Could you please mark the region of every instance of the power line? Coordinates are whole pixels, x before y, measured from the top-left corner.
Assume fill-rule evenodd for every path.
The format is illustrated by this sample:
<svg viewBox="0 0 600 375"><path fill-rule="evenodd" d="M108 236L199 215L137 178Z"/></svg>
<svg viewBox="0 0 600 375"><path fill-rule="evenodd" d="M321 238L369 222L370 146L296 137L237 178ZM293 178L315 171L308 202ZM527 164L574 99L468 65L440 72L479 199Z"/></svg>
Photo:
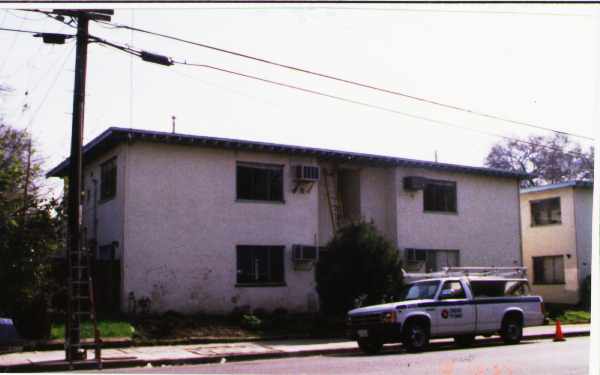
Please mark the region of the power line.
<svg viewBox="0 0 600 375"><path fill-rule="evenodd" d="M479 15L493 14L494 15L511 15L534 16L548 16L571 17L590 17L589 15L576 13L531 12L505 11L471 10L441 9L430 9L382 7L373 7L368 5L364 7L332 6L322 5L317 3L314 5L292 5L287 7L283 6L275 7L271 6L235 7L203 7L201 11L208 11L212 10L219 11L230 10L245 11L252 10L277 11L318 10L338 10L361 11L410 12L445 13L474 14Z"/></svg>
<svg viewBox="0 0 600 375"><path fill-rule="evenodd" d="M412 114L386 107L346 98L339 96L301 87L264 78L205 64L197 64L175 61L176 64L199 67L218 71L251 79L296 90L337 100L366 107L400 115L429 122L461 129L477 133L501 138L522 143L546 148L575 156L584 156L581 152L565 151L561 149L549 146L526 141L514 138L497 133L480 130L462 126L452 123L423 116Z"/></svg>
<svg viewBox="0 0 600 375"><path fill-rule="evenodd" d="M74 44L71 49L65 57L54 78L48 89L45 94L42 100L30 119L27 126L31 129L33 122L48 98L50 93L54 87L58 79L63 71L64 66L65 66L68 59L72 54L75 48Z"/></svg>
<svg viewBox="0 0 600 375"><path fill-rule="evenodd" d="M37 34L41 32L20 29L6 28L0 28L0 31L8 31L20 33Z"/></svg>
<svg viewBox="0 0 600 375"><path fill-rule="evenodd" d="M454 110L465 112L470 114L519 125L546 131L548 131L594 141L594 138L579 134L561 131L521 121L514 120L488 114L474 110L444 103L407 94L394 90L383 88L370 84L364 83L314 71L286 64L263 58L253 56L239 52L188 40L164 34L126 25L117 24L101 21L96 21L103 24L107 24L117 28L121 28L140 32L197 46L259 62L312 75L369 89L418 101Z"/></svg>
<svg viewBox="0 0 600 375"><path fill-rule="evenodd" d="M428 117L411 114L390 108L339 96L282 82L271 80L266 78L235 71L206 64L189 63L185 61L174 60L165 56L159 55L165 59L179 65L196 67L214 70L229 74L259 81L266 83L283 87L328 98L340 101L404 116L420 120L461 129L477 133L500 138L521 143L545 148L575 156L584 156L584 154L573 151L567 151L550 146L535 143L507 136L502 134L466 127L445 121L433 119ZM90 36L95 42L105 44L126 53L141 57L144 51L134 49L128 46L123 46L110 42L98 37Z"/></svg>
<svg viewBox="0 0 600 375"><path fill-rule="evenodd" d="M36 19L21 16L17 14L16 14L9 10L6 10L7 13L16 18L28 21L38 22L43 20L46 18L44 17Z"/></svg>
<svg viewBox="0 0 600 375"><path fill-rule="evenodd" d="M6 54L2 64L0 67L0 74L2 73L12 51L16 42L17 38L19 34L15 34L13 38L10 46ZM2 28L0 30L11 31L17 31L19 30L14 30ZM22 20L20 26L19 24L19 28L23 26L24 20Z"/></svg>

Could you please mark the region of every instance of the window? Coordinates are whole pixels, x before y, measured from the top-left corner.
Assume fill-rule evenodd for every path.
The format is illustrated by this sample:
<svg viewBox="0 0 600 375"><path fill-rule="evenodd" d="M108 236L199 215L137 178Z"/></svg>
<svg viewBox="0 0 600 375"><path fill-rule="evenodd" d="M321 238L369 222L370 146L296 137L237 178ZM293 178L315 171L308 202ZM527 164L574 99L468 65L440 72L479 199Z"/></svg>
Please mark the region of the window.
<svg viewBox="0 0 600 375"><path fill-rule="evenodd" d="M449 181L427 180L424 191L424 210L434 212L457 212L457 206L456 183Z"/></svg>
<svg viewBox="0 0 600 375"><path fill-rule="evenodd" d="M401 293L400 300L404 301L405 300L432 299L434 298L437 291L439 287L439 281L427 281L423 282L417 282L406 286Z"/></svg>
<svg viewBox="0 0 600 375"><path fill-rule="evenodd" d="M273 201L283 202L283 166L263 164L237 163L237 199L242 200Z"/></svg>
<svg viewBox="0 0 600 375"><path fill-rule="evenodd" d="M563 256L547 256L543 257L533 257L534 284L564 284L564 261Z"/></svg>
<svg viewBox="0 0 600 375"><path fill-rule="evenodd" d="M441 271L443 267L459 267L459 250L443 250L421 249L407 249L406 255L407 265L407 270L411 272L430 272Z"/></svg>
<svg viewBox="0 0 600 375"><path fill-rule="evenodd" d="M466 298L465 292L460 282L458 281L446 281L443 286L441 290L439 299L462 299Z"/></svg>
<svg viewBox="0 0 600 375"><path fill-rule="evenodd" d="M521 280L471 280L470 283L473 294L475 298L496 297L529 295L529 290L527 281Z"/></svg>
<svg viewBox="0 0 600 375"><path fill-rule="evenodd" d="M242 285L253 285L257 286L264 285L280 285L284 284L284 246L252 246L242 245L237 247L237 284Z"/></svg>
<svg viewBox="0 0 600 375"><path fill-rule="evenodd" d="M537 226L553 224L561 224L561 216L560 197L547 199L534 201L530 201L531 213L531 226Z"/></svg>
<svg viewBox="0 0 600 375"><path fill-rule="evenodd" d="M117 172L116 157L106 162L101 165L101 173L100 196L100 200L108 200L114 198L116 194L116 186Z"/></svg>

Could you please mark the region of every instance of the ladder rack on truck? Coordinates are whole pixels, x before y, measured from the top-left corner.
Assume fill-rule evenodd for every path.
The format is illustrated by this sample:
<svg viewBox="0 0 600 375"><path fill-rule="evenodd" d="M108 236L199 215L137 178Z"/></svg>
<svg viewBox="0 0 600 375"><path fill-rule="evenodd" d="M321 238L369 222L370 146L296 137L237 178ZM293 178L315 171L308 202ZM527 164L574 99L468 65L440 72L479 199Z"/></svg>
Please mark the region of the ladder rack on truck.
<svg viewBox="0 0 600 375"><path fill-rule="evenodd" d="M516 278L523 279L527 278L526 267L443 267L442 271L427 273L411 273L403 271L403 276L406 281L414 281L433 278L454 277L487 277Z"/></svg>

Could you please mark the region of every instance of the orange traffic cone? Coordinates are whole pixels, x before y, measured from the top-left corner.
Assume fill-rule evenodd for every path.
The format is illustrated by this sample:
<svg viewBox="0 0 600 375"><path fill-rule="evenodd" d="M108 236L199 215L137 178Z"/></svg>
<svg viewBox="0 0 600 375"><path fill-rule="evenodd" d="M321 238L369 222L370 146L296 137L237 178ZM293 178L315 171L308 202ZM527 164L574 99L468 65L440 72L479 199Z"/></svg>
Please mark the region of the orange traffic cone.
<svg viewBox="0 0 600 375"><path fill-rule="evenodd" d="M561 326L560 320L556 320L555 337L554 335L553 341L555 342L559 342L566 341L566 339L564 337Z"/></svg>

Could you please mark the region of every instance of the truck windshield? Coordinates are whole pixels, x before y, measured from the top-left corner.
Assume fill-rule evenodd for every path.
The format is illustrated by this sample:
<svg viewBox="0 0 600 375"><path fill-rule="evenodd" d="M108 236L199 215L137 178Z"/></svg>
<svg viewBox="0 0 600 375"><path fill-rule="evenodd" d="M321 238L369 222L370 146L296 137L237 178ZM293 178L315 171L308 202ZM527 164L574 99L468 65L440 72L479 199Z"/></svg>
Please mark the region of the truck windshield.
<svg viewBox="0 0 600 375"><path fill-rule="evenodd" d="M407 285L403 290L400 296L400 300L407 300L430 299L434 299L435 296L440 283L437 281L429 281L425 282L419 282Z"/></svg>

